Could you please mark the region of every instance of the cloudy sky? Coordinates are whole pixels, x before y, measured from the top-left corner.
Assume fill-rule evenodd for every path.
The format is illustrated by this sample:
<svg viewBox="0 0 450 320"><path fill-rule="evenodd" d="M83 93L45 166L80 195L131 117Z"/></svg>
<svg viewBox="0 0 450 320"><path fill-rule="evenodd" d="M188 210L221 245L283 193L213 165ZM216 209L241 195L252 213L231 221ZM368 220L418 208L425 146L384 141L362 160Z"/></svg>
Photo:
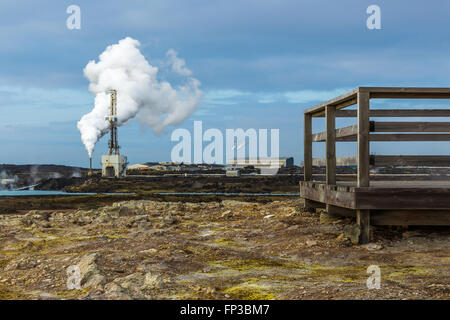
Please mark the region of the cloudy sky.
<svg viewBox="0 0 450 320"><path fill-rule="evenodd" d="M205 95L196 112L179 127L192 130L194 120L203 120L203 128L257 128L280 128L280 156L293 156L297 164L303 159L301 115L304 109L358 86L450 86L450 30L449 26L450 2L446 0L422 1L340 0L243 0L239 1L205 0L129 0L125 1L59 0L1 0L0 5L0 163L50 163L88 166L88 159L76 125L81 116L92 109L94 96L88 91L88 81L83 75L83 69L90 60L96 60L106 47L128 36L141 41L141 51L152 65L158 66L169 49L175 49L200 81ZM130 163L170 160L170 153L175 143L169 140L173 127L167 128L160 136L132 121L119 129L119 142ZM450 149L428 143L411 148L410 144L375 144L371 147L374 153L446 153ZM377 101L378 107L450 107L445 101L399 101ZM373 3L381 7L381 30L368 30L366 8ZM81 8L81 30L70 30L66 27L67 7L74 4ZM101 154L106 152L107 136L97 144L93 161L98 167ZM348 155L355 151L355 146L338 144L338 155ZM322 154L323 145L318 144L314 150L317 157ZM321 129L318 121L314 128Z"/></svg>

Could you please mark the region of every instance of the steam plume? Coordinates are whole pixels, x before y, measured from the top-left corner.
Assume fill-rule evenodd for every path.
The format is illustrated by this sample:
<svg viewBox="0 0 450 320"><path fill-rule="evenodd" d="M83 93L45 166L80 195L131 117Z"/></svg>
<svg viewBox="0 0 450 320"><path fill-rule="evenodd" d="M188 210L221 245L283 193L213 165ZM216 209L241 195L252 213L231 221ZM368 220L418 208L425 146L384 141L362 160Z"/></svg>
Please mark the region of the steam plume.
<svg viewBox="0 0 450 320"><path fill-rule="evenodd" d="M150 126L156 134L160 134L166 126L181 123L194 112L203 94L199 88L201 83L191 76L192 72L186 67L184 60L177 57L177 53L173 50L169 50L166 56L172 71L184 79L184 84L175 89L169 82L157 80L158 68L149 64L138 48L141 44L136 40L128 37L109 47L100 55L98 62L90 61L84 69L84 74L90 81L89 89L95 96L95 105L92 111L82 117L77 126L81 134L81 139L90 157L98 140L109 131L109 126L105 118L109 113L110 99L109 90L116 89L118 93L117 103L118 121L119 126L124 124L131 119L137 117L141 124Z"/></svg>

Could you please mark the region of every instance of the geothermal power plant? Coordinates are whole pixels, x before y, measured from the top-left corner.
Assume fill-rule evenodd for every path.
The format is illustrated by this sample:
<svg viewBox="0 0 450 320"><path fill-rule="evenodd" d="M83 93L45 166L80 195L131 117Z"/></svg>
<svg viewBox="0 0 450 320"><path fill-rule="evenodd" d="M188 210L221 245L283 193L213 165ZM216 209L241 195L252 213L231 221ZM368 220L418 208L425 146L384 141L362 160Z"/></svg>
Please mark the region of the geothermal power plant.
<svg viewBox="0 0 450 320"><path fill-rule="evenodd" d="M102 155L101 159L102 165L102 177L122 177L126 176L127 157L120 154L118 140L117 113L117 90L110 90L111 99L110 110L110 115L105 117L105 121L109 122L110 129L109 152L107 155ZM92 163L91 159L90 161L91 165Z"/></svg>

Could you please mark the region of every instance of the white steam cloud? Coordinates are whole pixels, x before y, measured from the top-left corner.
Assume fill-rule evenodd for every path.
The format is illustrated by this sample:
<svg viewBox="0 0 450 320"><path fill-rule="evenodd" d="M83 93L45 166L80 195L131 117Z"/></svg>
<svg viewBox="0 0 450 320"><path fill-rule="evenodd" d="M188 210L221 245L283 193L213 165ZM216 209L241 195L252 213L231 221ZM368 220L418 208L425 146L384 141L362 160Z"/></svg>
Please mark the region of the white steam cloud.
<svg viewBox="0 0 450 320"><path fill-rule="evenodd" d="M109 89L117 89L117 106L118 126L122 125L131 119L137 117L141 124L150 126L156 134L160 134L166 126L181 123L194 112L204 93L199 89L201 83L191 76L192 72L187 68L184 60L177 57L177 53L173 50L169 50L166 55L170 67L173 72L183 77L184 83L175 89L169 82L157 80L158 68L150 65L138 49L140 45L139 41L128 37L109 47L100 55L98 62L90 61L84 69L84 73L90 82L89 89L95 96L95 105L92 111L82 117L77 126L81 134L81 138L90 157L98 140L109 131L109 123L105 120L105 116L109 115L110 99Z"/></svg>

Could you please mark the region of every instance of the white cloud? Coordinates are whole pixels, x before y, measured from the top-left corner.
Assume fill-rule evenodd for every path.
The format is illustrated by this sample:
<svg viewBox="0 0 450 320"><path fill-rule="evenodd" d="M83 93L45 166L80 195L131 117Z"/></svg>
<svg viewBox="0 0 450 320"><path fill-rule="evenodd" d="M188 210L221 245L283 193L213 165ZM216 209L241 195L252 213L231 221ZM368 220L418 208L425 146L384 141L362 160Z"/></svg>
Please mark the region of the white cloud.
<svg viewBox="0 0 450 320"><path fill-rule="evenodd" d="M251 93L238 90L234 89L225 89L221 90L213 90L207 91L204 97L203 102L210 105L232 105L237 104L241 101L243 97L250 96Z"/></svg>
<svg viewBox="0 0 450 320"><path fill-rule="evenodd" d="M287 103L298 104L320 102L325 101L345 93L351 90L346 88L336 88L338 89L326 90L307 90L291 91L269 92L254 92L242 91L234 89L217 90L207 91L203 102L210 105L235 105L244 102L254 102L262 104L267 104L280 102Z"/></svg>
<svg viewBox="0 0 450 320"><path fill-rule="evenodd" d="M352 90L348 88L338 88L340 89L328 90L327 91L321 90L310 90L290 91L283 94L289 103L307 103L321 101L326 101Z"/></svg>

